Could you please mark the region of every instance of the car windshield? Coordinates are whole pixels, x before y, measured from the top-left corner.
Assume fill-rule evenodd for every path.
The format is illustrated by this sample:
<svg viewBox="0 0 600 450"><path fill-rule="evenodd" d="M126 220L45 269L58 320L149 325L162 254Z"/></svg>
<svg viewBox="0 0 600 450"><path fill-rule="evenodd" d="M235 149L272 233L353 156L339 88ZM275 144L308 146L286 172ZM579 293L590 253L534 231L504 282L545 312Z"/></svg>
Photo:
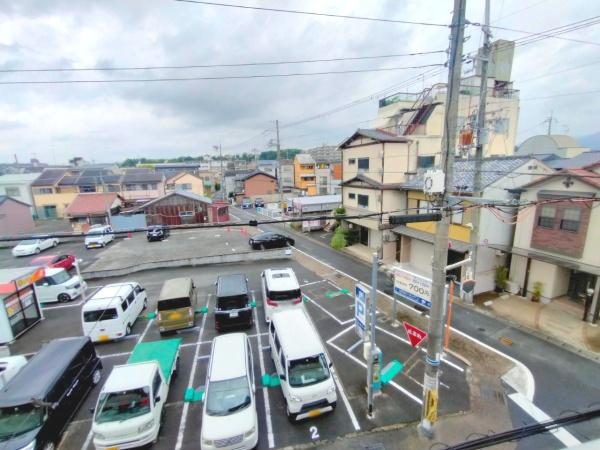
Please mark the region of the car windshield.
<svg viewBox="0 0 600 450"><path fill-rule="evenodd" d="M101 235L104 233L104 229L102 228L92 228L85 234L88 236L94 236Z"/></svg>
<svg viewBox="0 0 600 450"><path fill-rule="evenodd" d="M116 319L118 316L117 310L114 308L108 308L110 309L84 311L83 316L84 314L84 322L93 322L111 320Z"/></svg>
<svg viewBox="0 0 600 450"><path fill-rule="evenodd" d="M6 440L10 438L30 431L42 425L42 408L30 404L0 408L0 440Z"/></svg>
<svg viewBox="0 0 600 450"><path fill-rule="evenodd" d="M240 410L250 405L251 401L250 388L246 377L241 377L228 380L210 382L206 396L206 411L208 415L215 416L224 416Z"/></svg>
<svg viewBox="0 0 600 450"><path fill-rule="evenodd" d="M289 384L294 387L300 387L307 386L321 382L329 378L329 370L324 355L320 354L315 356L289 361Z"/></svg>
<svg viewBox="0 0 600 450"><path fill-rule="evenodd" d="M298 299L301 295L300 289L291 289L293 290L279 291L269 291L268 296L271 300L278 301L294 300Z"/></svg>
<svg viewBox="0 0 600 450"><path fill-rule="evenodd" d="M57 284L62 284L70 280L71 278L70 274L65 270L61 270L61 271L49 277L52 281L52 284L59 285Z"/></svg>
<svg viewBox="0 0 600 450"><path fill-rule="evenodd" d="M149 387L145 387L126 391L107 393L102 393L100 396L95 420L99 423L114 421L122 421L146 414L150 412L150 406Z"/></svg>
<svg viewBox="0 0 600 450"><path fill-rule="evenodd" d="M24 241L20 241L18 245L33 245L37 243L37 240L22 240Z"/></svg>

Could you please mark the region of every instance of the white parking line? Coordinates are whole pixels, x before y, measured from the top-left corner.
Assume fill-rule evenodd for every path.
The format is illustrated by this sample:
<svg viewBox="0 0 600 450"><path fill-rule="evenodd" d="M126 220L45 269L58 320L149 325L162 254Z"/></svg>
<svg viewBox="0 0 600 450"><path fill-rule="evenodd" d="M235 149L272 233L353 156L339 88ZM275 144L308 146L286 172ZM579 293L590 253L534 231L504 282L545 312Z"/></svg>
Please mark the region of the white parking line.
<svg viewBox="0 0 600 450"><path fill-rule="evenodd" d="M339 319L325 308L320 305L307 295L303 294L309 301L309 302L317 307L325 313L339 324L342 325L342 321Z"/></svg>
<svg viewBox="0 0 600 450"><path fill-rule="evenodd" d="M517 392L508 395L508 397L530 416L539 423L553 419L537 407L523 395ZM569 447L582 444L580 441L564 428L558 428L552 431L551 430L552 435L562 442L567 447Z"/></svg>
<svg viewBox="0 0 600 450"><path fill-rule="evenodd" d="M312 285L320 283L327 282L327 280L321 279L323 280L312 281L314 282L309 282L302 284L300 284L300 287L303 287Z"/></svg>
<svg viewBox="0 0 600 450"><path fill-rule="evenodd" d="M196 344L197 344L190 373L187 389L193 388L193 384L198 362L199 351L201 347L203 331L208 314L204 314L202 320L200 330ZM175 450L180 450L182 447L190 402L185 402L182 410L177 439L175 446ZM210 294L207 299L206 306L208 306L210 299Z"/></svg>
<svg viewBox="0 0 600 450"><path fill-rule="evenodd" d="M348 399L341 381L335 372L333 374L333 378L336 385L337 389L341 396L346 409L354 427L355 431L360 431L361 428L359 424L355 414L352 408Z"/></svg>
<svg viewBox="0 0 600 450"><path fill-rule="evenodd" d="M265 412L265 418L267 429L267 433L269 449L275 446L274 438L270 408L268 388L262 387ZM261 375L266 373L262 348L262 342L258 339L257 347L258 349L260 369L261 369ZM259 336L261 336L260 330L260 326L258 318L257 310L258 309L254 308L254 319Z"/></svg>

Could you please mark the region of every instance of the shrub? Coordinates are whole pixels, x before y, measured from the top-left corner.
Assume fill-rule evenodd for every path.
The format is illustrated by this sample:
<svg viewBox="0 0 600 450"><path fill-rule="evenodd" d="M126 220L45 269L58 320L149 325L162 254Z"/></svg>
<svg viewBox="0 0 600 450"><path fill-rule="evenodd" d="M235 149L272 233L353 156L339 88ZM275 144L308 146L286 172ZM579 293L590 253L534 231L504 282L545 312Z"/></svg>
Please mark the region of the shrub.
<svg viewBox="0 0 600 450"><path fill-rule="evenodd" d="M507 284L508 276L508 268L503 266L497 266L495 270L495 282L497 289L502 290L506 289Z"/></svg>
<svg viewBox="0 0 600 450"><path fill-rule="evenodd" d="M343 232L341 232L339 228L333 235L330 243L331 247L337 250L341 250L342 248L346 247L347 243L346 239Z"/></svg>

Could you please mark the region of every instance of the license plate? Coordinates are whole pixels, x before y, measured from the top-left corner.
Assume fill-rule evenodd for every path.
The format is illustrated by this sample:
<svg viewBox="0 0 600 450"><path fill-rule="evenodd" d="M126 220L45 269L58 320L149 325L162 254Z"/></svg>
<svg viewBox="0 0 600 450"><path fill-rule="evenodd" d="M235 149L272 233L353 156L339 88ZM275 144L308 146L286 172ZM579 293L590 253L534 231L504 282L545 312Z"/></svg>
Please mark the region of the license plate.
<svg viewBox="0 0 600 450"><path fill-rule="evenodd" d="M105 450L119 450L119 448L117 447L110 447Z"/></svg>
<svg viewBox="0 0 600 450"><path fill-rule="evenodd" d="M237 311L233 311L235 312L230 312L229 315L230 318L237 318L239 314L238 313Z"/></svg>
<svg viewBox="0 0 600 450"><path fill-rule="evenodd" d="M321 409L314 409L316 410L312 410L307 413L307 416L311 418L317 417L321 415L322 413Z"/></svg>
<svg viewBox="0 0 600 450"><path fill-rule="evenodd" d="M98 341L103 342L105 342L109 340L109 336L107 335L101 335L98 337Z"/></svg>
<svg viewBox="0 0 600 450"><path fill-rule="evenodd" d="M169 314L169 319L172 320L178 320L182 318L182 315L180 313L177 312Z"/></svg>

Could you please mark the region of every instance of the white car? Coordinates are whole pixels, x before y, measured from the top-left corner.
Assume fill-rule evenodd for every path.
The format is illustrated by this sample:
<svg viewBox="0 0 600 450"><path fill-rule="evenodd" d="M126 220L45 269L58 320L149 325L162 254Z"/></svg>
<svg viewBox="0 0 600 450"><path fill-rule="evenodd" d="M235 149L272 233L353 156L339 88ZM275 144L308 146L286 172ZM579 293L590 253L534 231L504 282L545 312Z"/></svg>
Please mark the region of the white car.
<svg viewBox="0 0 600 450"><path fill-rule="evenodd" d="M78 275L71 275L63 268L45 268L45 276L35 283L35 288L39 303L62 302L67 302L83 295L87 287L86 282Z"/></svg>
<svg viewBox="0 0 600 450"><path fill-rule="evenodd" d="M49 248L55 247L59 244L59 240L56 238L45 238L43 239L34 239L24 240L20 242L12 249L12 253L14 257L22 256L26 256L35 254L39 254L40 252Z"/></svg>
<svg viewBox="0 0 600 450"><path fill-rule="evenodd" d="M102 248L114 240L114 234L111 226L107 225L93 225L86 234L85 241L85 245L86 249L95 248Z"/></svg>

